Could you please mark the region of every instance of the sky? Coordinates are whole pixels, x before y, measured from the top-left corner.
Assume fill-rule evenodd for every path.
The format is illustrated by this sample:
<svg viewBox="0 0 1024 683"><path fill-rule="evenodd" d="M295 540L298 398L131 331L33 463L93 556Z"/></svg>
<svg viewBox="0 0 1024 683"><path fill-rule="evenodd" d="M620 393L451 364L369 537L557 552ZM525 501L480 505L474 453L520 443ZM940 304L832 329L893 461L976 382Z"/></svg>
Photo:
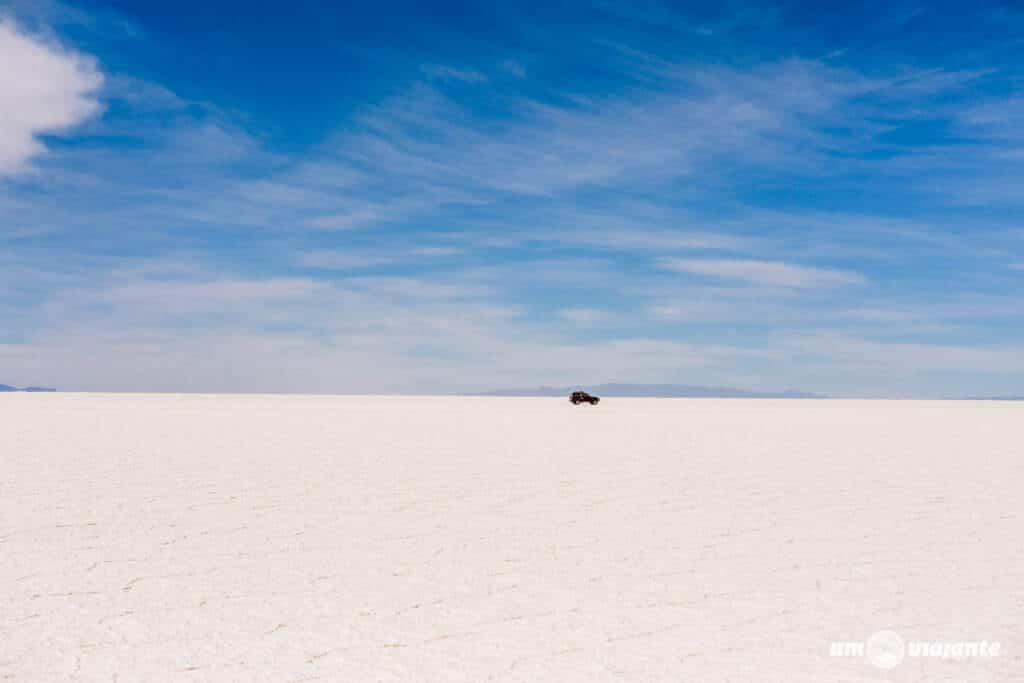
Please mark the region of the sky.
<svg viewBox="0 0 1024 683"><path fill-rule="evenodd" d="M1014 2L774 2L424 3L59 2L0 0L0 383L92 391L435 393L610 382L724 385L757 390L797 389L836 396L943 397L1024 394L1024 6Z"/></svg>

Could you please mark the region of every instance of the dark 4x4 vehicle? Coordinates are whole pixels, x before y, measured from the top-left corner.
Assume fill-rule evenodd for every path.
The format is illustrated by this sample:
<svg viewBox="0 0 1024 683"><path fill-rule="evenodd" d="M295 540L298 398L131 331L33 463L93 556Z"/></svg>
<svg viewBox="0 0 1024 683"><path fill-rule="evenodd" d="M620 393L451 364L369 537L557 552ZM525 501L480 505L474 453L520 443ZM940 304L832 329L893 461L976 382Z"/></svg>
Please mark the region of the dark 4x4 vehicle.
<svg viewBox="0 0 1024 683"><path fill-rule="evenodd" d="M588 403L595 405L600 401L599 397L590 395L582 391L575 391L569 396L569 401L575 405L582 403Z"/></svg>

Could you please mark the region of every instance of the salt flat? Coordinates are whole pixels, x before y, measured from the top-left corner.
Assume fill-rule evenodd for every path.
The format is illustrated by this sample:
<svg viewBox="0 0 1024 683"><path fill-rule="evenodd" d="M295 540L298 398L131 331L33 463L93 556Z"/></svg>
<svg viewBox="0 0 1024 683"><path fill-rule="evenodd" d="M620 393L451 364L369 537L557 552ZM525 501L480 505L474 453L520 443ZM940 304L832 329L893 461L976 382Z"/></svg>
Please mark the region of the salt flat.
<svg viewBox="0 0 1024 683"><path fill-rule="evenodd" d="M0 396L0 680L175 681L831 681L1011 681L1024 679L1024 403L945 402L607 399L596 407L571 405L563 399L64 394ZM830 657L831 642L861 642L885 628L908 640L1000 641L999 656L955 660L909 657L886 671L862 657Z"/></svg>

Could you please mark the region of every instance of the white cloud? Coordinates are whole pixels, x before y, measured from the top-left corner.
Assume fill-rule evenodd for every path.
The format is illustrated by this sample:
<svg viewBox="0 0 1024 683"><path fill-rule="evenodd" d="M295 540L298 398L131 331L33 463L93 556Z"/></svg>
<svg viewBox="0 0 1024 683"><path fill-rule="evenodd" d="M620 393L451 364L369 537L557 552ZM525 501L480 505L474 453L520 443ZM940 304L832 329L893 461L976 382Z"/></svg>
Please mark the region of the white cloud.
<svg viewBox="0 0 1024 683"><path fill-rule="evenodd" d="M708 301L692 301L683 303L676 302L655 304L646 307L645 311L648 316L656 320L672 322L689 321L704 321L722 318L722 306Z"/></svg>
<svg viewBox="0 0 1024 683"><path fill-rule="evenodd" d="M572 308L559 311L559 316L564 319L580 325L591 325L606 322L612 319L611 314L604 310L591 308Z"/></svg>
<svg viewBox="0 0 1024 683"><path fill-rule="evenodd" d="M963 390L929 389L929 394L1001 393L1000 387L1024 371L1019 348L995 348L881 341L813 330L766 333L755 345L740 337L697 344L638 335L611 339L581 338L564 325L558 329L495 297L496 289L508 287L501 270L480 281L475 277L364 277L327 279L241 276L184 263L183 255L146 264L109 262L58 273L41 272L48 295L23 315L24 340L0 346L0 376L9 383L55 385L63 389L253 391L442 391L615 381L721 384L746 373L749 386L792 386L830 393L920 393L923 380L914 373L964 374ZM690 301L729 306L757 289L744 286L732 300L702 293L678 299L676 307L657 311L665 318L694 317L682 307ZM599 320L603 311L571 307L568 318ZM748 320L747 309L729 311L729 320ZM614 320L629 320L629 313L613 312ZM697 309L698 319L718 314ZM17 282L31 277L19 272Z"/></svg>
<svg viewBox="0 0 1024 683"><path fill-rule="evenodd" d="M738 280L756 284L792 288L809 288L859 284L864 282L863 276L852 272L795 265L783 262L755 260L697 259L662 259L659 263L663 269L727 279Z"/></svg>
<svg viewBox="0 0 1024 683"><path fill-rule="evenodd" d="M316 281L306 278L291 278L281 277L264 279L228 277L219 279L193 280L170 279L166 280L132 280L95 294L95 299L118 312L128 310L153 312L156 317L210 312L223 313L228 311L249 310L255 307L290 305L308 299L315 294L320 286Z"/></svg>
<svg viewBox="0 0 1024 683"><path fill-rule="evenodd" d="M819 168L838 142L825 131L839 125L859 130L861 119L845 116L840 105L865 91L871 83L855 74L812 62L790 60L746 70L687 66L653 87L632 92L628 97L597 99L582 95L567 98L568 104L553 104L516 95L504 101L517 115L496 125L479 116L479 111L439 85L422 83L362 111L348 132L334 142L341 159L414 186L417 194L444 189L459 201L479 199L482 194L497 192L547 197L572 188L620 183L647 186L651 180L689 176L702 183L712 182L728 165ZM424 68L437 79L436 67ZM453 72L442 71L451 80Z"/></svg>
<svg viewBox="0 0 1024 683"><path fill-rule="evenodd" d="M1016 374L1024 372L1024 348L1011 346L993 347L878 341L828 332L822 332L784 341L781 346L805 353L807 359L823 360L833 366L840 366L880 377L879 368L891 374L931 371Z"/></svg>
<svg viewBox="0 0 1024 683"><path fill-rule="evenodd" d="M732 235L672 230L638 228L618 231L569 229L547 234L548 239L562 243L618 250L625 249L648 250L719 250L738 251L751 248L755 244L753 240L737 237ZM544 239L543 235L537 239Z"/></svg>
<svg viewBox="0 0 1024 683"><path fill-rule="evenodd" d="M510 59L502 62L500 66L502 70L513 76L520 78L525 78L527 74L525 67L519 62L515 60Z"/></svg>
<svg viewBox="0 0 1024 683"><path fill-rule="evenodd" d="M298 255L296 262L300 267L325 270L355 270L395 264L407 264L430 261L435 259L454 256L460 253L459 248L444 246L423 246L403 249L389 248L334 250L313 250Z"/></svg>
<svg viewBox="0 0 1024 683"><path fill-rule="evenodd" d="M983 102L964 111L960 117L960 122L968 132L995 140L1020 140L1022 135L1021 130L1021 125L1024 121L1024 96L1014 98Z"/></svg>
<svg viewBox="0 0 1024 683"><path fill-rule="evenodd" d="M0 175L10 175L25 171L32 159L45 151L40 135L57 133L80 123L99 111L100 106L95 94L104 79L91 58L62 48L21 32L12 20L2 19L0 25L0 96L3 110L0 116Z"/></svg>
<svg viewBox="0 0 1024 683"><path fill-rule="evenodd" d="M474 69L459 68L443 65L430 64L420 67L422 71L429 76L442 80L451 80L469 83L480 83L487 82L488 79L486 75Z"/></svg>
<svg viewBox="0 0 1024 683"><path fill-rule="evenodd" d="M382 253L359 250L342 251L338 250L318 250L305 253L299 256L297 260L298 265L307 268L326 270L357 270L392 264L398 260L395 256Z"/></svg>

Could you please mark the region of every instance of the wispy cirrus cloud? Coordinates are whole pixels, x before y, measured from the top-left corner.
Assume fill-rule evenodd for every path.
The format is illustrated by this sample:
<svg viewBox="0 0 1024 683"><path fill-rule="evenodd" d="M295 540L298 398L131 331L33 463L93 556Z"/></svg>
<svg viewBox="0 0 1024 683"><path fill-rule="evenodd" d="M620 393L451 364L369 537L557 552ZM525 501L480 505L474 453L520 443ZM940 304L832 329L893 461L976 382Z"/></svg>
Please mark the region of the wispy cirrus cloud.
<svg viewBox="0 0 1024 683"><path fill-rule="evenodd" d="M829 84L839 77L820 66L794 60L764 67L758 75L728 69L694 66L688 79L667 82L630 96L605 99L576 98L554 103L499 90L493 95L511 115L498 124L439 81L414 83L401 93L362 108L344 130L302 158L280 158L260 148L258 142L216 112L186 106L176 94L162 87L122 87L123 77L115 78L109 97L152 118L139 132L140 142L121 155L111 155L100 181L122 184L125 192L151 195L145 209L200 223L300 227L321 230L350 230L395 225L448 211L493 205L516 197L555 200L569 192L605 187L612 183L639 187L689 176L698 188L716 183L731 166L812 163L814 149L823 150L820 127L835 123L829 109L849 93ZM724 243L731 238L702 230L688 237L665 230L632 237L579 231L579 241L674 243ZM104 135L133 139L141 121L108 121ZM132 171L160 158L159 172L125 182ZM229 167L234 162L245 162L245 173ZM69 170L76 167L76 158L64 159ZM758 81L777 82L778 88L763 87ZM252 178L252 166L266 170ZM177 177L193 180L183 187ZM168 157L168 148L182 152Z"/></svg>
<svg viewBox="0 0 1024 683"><path fill-rule="evenodd" d="M518 114L498 127L440 89L420 85L367 109L356 119L362 130L342 137L336 144L353 164L385 172L419 186L441 186L539 196L582 186L694 175L699 162L786 163L805 165L824 148L821 127L836 123L837 104L864 91L855 76L809 61L790 60L746 70L690 65L647 91L620 98L580 98L560 104L507 95L506 108Z"/></svg>
<svg viewBox="0 0 1024 683"><path fill-rule="evenodd" d="M499 65L502 70L507 73L518 78L525 78L527 75L527 69L520 61L513 59L506 59Z"/></svg>
<svg viewBox="0 0 1024 683"><path fill-rule="evenodd" d="M1011 141L1024 144L1024 97L1013 96L979 103L964 110L957 118L965 133L993 140Z"/></svg>
<svg viewBox="0 0 1024 683"><path fill-rule="evenodd" d="M797 349L832 363L838 360L860 371L881 368L903 373L908 370L961 372L970 371L989 373L1024 373L1024 349L1015 345L970 346L953 344L880 341L864 337L823 331L803 338L792 338L781 343L784 348Z"/></svg>
<svg viewBox="0 0 1024 683"><path fill-rule="evenodd" d="M421 66L422 72L432 78L443 80L447 80L460 81L466 83L485 83L490 79L483 73L474 69L458 68L447 65L431 64Z"/></svg>
<svg viewBox="0 0 1024 683"><path fill-rule="evenodd" d="M660 267L667 270L694 274L729 280L736 280L760 285L775 286L789 288L812 288L862 284L866 281L863 276L857 273L846 271L798 265L782 262L754 260L706 259L663 259L658 262Z"/></svg>
<svg viewBox="0 0 1024 683"><path fill-rule="evenodd" d="M429 262L458 255L463 252L455 246L423 246L419 247L388 247L317 250L305 252L297 256L296 263L305 268L336 271L361 270L384 265L407 264L414 262Z"/></svg>
<svg viewBox="0 0 1024 683"><path fill-rule="evenodd" d="M562 318L576 324L583 325L591 325L608 322L614 319L613 315L607 311L596 308L570 308L558 311L558 315Z"/></svg>

